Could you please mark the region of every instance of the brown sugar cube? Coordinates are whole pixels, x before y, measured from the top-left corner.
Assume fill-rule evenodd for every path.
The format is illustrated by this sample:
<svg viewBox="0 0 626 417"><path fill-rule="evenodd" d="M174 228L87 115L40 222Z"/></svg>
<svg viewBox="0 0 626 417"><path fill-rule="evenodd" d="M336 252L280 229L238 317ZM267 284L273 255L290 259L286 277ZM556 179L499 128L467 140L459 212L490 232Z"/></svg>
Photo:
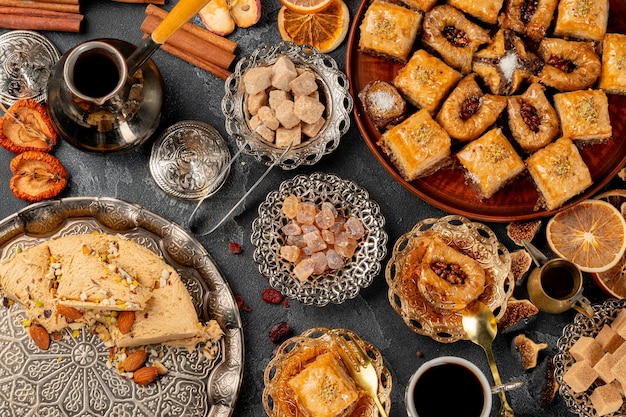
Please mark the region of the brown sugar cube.
<svg viewBox="0 0 626 417"><path fill-rule="evenodd" d="M617 333L621 335L626 333L626 309L622 309L615 318L610 325L613 330Z"/></svg>
<svg viewBox="0 0 626 417"><path fill-rule="evenodd" d="M608 384L612 382L616 378L613 374L612 369L615 364L615 361L612 354L607 352L594 366L593 368L597 373L599 378L603 381Z"/></svg>
<svg viewBox="0 0 626 417"><path fill-rule="evenodd" d="M326 122L325 118L321 117L314 123L309 124L307 123L302 123L301 128L302 134L303 134L311 138L317 136L320 131Z"/></svg>
<svg viewBox="0 0 626 417"><path fill-rule="evenodd" d="M267 89L271 86L272 71L271 67L255 67L249 69L244 73L243 77L243 81L246 93L250 95L255 94Z"/></svg>
<svg viewBox="0 0 626 417"><path fill-rule="evenodd" d="M268 128L272 130L277 130L280 125L280 123L276 117L274 110L267 106L262 106L258 111L258 116L261 122Z"/></svg>
<svg viewBox="0 0 626 417"><path fill-rule="evenodd" d="M297 117L302 121L309 124L314 123L319 120L322 116L325 110L325 106L320 102L312 97L306 96L298 96L294 102L294 112Z"/></svg>
<svg viewBox="0 0 626 417"><path fill-rule="evenodd" d="M622 343L612 354L614 358L616 361L626 356L626 343Z"/></svg>
<svg viewBox="0 0 626 417"><path fill-rule="evenodd" d="M291 100L291 96L288 92L280 90L271 90L269 93L269 107L275 110L279 107L282 102L286 100Z"/></svg>
<svg viewBox="0 0 626 417"><path fill-rule="evenodd" d="M310 71L305 71L289 83L289 85L294 96L303 95L307 95L311 94L318 89L315 75Z"/></svg>
<svg viewBox="0 0 626 417"><path fill-rule="evenodd" d="M570 349L571 356L578 361L585 361L591 366L595 365L599 359L603 356L604 353L601 346L594 338L586 336L581 336Z"/></svg>
<svg viewBox="0 0 626 417"><path fill-rule="evenodd" d="M298 75L296 68L293 62L286 56L282 55L277 60L272 66L272 74L271 85L275 88L280 90L287 91L290 89L289 83L295 79Z"/></svg>
<svg viewBox="0 0 626 417"><path fill-rule="evenodd" d="M281 147L287 147L291 143L293 143L293 146L297 145L301 143L301 131L300 124L290 129L285 128L281 127L276 130L276 146Z"/></svg>
<svg viewBox="0 0 626 417"><path fill-rule="evenodd" d="M247 108L248 112L252 115L257 115L258 109L268 104L268 93L264 90L256 94L249 95L246 100Z"/></svg>
<svg viewBox="0 0 626 417"><path fill-rule="evenodd" d="M601 416L609 414L619 410L623 402L622 396L616 387L610 383L596 388L593 392L590 397L593 406L597 414Z"/></svg>
<svg viewBox="0 0 626 417"><path fill-rule="evenodd" d="M612 353L616 351L624 341L624 339L620 335L615 332L613 328L609 325L604 325L603 327L595 338L597 342L601 345L604 351Z"/></svg>
<svg viewBox="0 0 626 417"><path fill-rule="evenodd" d="M293 128L300 123L300 119L296 116L293 110L294 106L294 102L290 100L286 100L281 103L279 107L275 109L275 113L276 117L280 122L284 128L289 129Z"/></svg>
<svg viewBox="0 0 626 417"><path fill-rule="evenodd" d="M613 376L622 384L622 386L626 385L626 356L616 357L614 354L613 356L615 360L615 363L612 369Z"/></svg>
<svg viewBox="0 0 626 417"><path fill-rule="evenodd" d="M249 119L249 125L252 130L256 129L255 132L265 141L269 143L273 143L275 139L275 131L263 125L258 115L256 115Z"/></svg>
<svg viewBox="0 0 626 417"><path fill-rule="evenodd" d="M587 390L597 378L597 373L586 361L580 361L574 363L563 375L563 381L576 393L583 392Z"/></svg>

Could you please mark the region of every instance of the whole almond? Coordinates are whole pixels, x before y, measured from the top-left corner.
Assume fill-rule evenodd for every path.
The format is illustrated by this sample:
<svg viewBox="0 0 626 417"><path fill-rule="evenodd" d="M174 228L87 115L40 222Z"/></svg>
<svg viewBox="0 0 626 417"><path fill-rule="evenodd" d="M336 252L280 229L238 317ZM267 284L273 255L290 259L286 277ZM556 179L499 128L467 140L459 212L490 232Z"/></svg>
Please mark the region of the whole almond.
<svg viewBox="0 0 626 417"><path fill-rule="evenodd" d="M124 371L129 372L133 372L143 366L147 358L147 352L143 349L134 352L127 356L124 362Z"/></svg>
<svg viewBox="0 0 626 417"><path fill-rule="evenodd" d="M82 312L73 307L63 305L59 304L57 307L57 311L67 319L74 321L79 319L83 316Z"/></svg>
<svg viewBox="0 0 626 417"><path fill-rule="evenodd" d="M50 338L49 334L45 328L41 325L36 323L31 325L29 329L29 333L34 342L40 349L45 350L49 349L50 343Z"/></svg>
<svg viewBox="0 0 626 417"><path fill-rule="evenodd" d="M158 371L156 367L152 366L147 366L136 370L133 375L133 380L139 385L148 385L156 379L158 375Z"/></svg>
<svg viewBox="0 0 626 417"><path fill-rule="evenodd" d="M135 313L132 311L123 311L119 313L117 319L117 323L119 330L123 335L129 332L131 328L135 321Z"/></svg>

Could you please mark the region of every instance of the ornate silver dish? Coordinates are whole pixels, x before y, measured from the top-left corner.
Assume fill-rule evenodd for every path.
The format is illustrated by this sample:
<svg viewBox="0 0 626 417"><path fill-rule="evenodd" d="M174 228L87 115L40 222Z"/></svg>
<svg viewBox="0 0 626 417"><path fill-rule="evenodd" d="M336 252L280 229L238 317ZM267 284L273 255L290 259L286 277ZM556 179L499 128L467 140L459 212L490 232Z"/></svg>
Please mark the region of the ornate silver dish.
<svg viewBox="0 0 626 417"><path fill-rule="evenodd" d="M348 90L349 82L345 74L339 70L336 62L331 56L322 54L311 46L299 46L291 42L281 42L274 45L263 45L247 56L238 61L232 75L225 81L225 94L222 100L222 110L226 119L225 127L229 135L235 139L238 146L244 153L251 155L264 164L269 165L283 153L284 149L268 143L251 131L248 123L249 115L246 109L246 99L242 78L246 70L254 67L272 65L282 54L291 59L297 67L306 68L315 73L320 90L321 99L326 103L326 110L324 114L326 122L317 136L294 146L278 164L284 169L293 169L301 165L313 165L325 155L335 150L339 144L341 138L350 128L350 116L353 106L353 100Z"/></svg>
<svg viewBox="0 0 626 417"><path fill-rule="evenodd" d="M559 385L559 392L568 407L569 411L582 417L594 417L599 415L591 404L590 395L598 385L594 382L587 391L575 394L563 380L564 372L576 361L568 351L581 336L595 337L605 324L610 324L613 320L626 306L626 300L609 299L602 304L592 305L595 315L591 318L578 313L575 317L573 323L564 327L562 335L557 342L558 353L554 358L555 376ZM626 414L626 403L619 410L613 413L607 414L607 416L622 416Z"/></svg>
<svg viewBox="0 0 626 417"><path fill-rule="evenodd" d="M491 229L481 223L475 223L462 216L452 215L439 218L425 219L415 225L412 230L400 237L393 247L392 255L386 267L386 279L389 286L388 295L391 306L403 319L408 327L416 333L428 336L440 342L448 343L467 338L462 325L462 311L440 309L433 305L422 296L416 282L409 273L411 265L408 261L413 250L416 238L427 232L433 231L443 238L444 242L477 261L486 272L485 287L478 299L485 303L495 314L498 319L504 314L508 301L514 289L514 279L510 271L511 258L510 254Z"/></svg>
<svg viewBox="0 0 626 417"><path fill-rule="evenodd" d="M356 297L362 287L368 287L381 270L381 262L387 253L386 246L388 237L383 228L385 221L378 204L370 199L367 191L351 181L342 179L335 175L322 173L315 173L308 176L300 175L283 182L277 190L270 192L258 209L259 217L253 221L251 241L256 247L253 257L259 266L259 271L268 278L271 286L289 298L296 299L307 305L323 306L329 303L339 304ZM283 199L289 195L299 196L303 201L319 203L326 201L332 203L338 209L361 220L367 232L360 242L353 257L342 269L316 276L303 283L292 274L293 264L281 258L278 252L280 247L284 242L284 238L280 230L289 220L282 211Z"/></svg>
<svg viewBox="0 0 626 417"><path fill-rule="evenodd" d="M243 331L238 310L229 286L203 246L177 225L139 206L111 198L76 197L34 204L0 221L0 260L8 258L19 250L52 238L81 233L99 232L119 234L132 239L160 255L178 271L193 298L200 318L206 321L209 317L218 321L225 334L219 344L216 359L209 360L196 352L191 353L184 349L156 346L169 373L148 386L142 387L120 376L116 370L107 368L109 350L96 335L83 331L76 337L67 336L53 343L48 351L43 352L36 347L21 324L19 307L15 305L0 311L0 416L88 416L97 415L110 417L169 416L228 417L232 415L242 379L244 354Z"/></svg>

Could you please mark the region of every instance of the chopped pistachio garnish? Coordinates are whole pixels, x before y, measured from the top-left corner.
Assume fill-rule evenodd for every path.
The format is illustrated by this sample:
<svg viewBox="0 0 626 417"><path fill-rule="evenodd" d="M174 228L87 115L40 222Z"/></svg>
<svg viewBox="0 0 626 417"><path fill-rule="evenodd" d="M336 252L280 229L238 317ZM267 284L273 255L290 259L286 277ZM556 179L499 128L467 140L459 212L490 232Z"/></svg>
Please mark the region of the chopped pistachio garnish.
<svg viewBox="0 0 626 417"><path fill-rule="evenodd" d="M325 402L329 403L335 400L337 393L337 388L333 382L325 378L321 383L319 389L320 398L322 398Z"/></svg>
<svg viewBox="0 0 626 417"><path fill-rule="evenodd" d="M432 128L428 124L424 123L420 125L415 129L406 129L406 137L416 142L418 145L425 146L428 144L432 136Z"/></svg>
<svg viewBox="0 0 626 417"><path fill-rule="evenodd" d="M493 144L485 147L483 153L485 157L489 162L493 163L497 163L509 157L508 153L506 148L500 144Z"/></svg>
<svg viewBox="0 0 626 417"><path fill-rule="evenodd" d="M565 176L570 172L572 168L568 157L563 155L556 155L551 159L552 171L555 175L561 176Z"/></svg>
<svg viewBox="0 0 626 417"><path fill-rule="evenodd" d="M624 70L622 69L626 68L626 56L619 56L616 63L617 67L620 70Z"/></svg>
<svg viewBox="0 0 626 417"><path fill-rule="evenodd" d="M435 78L432 69L426 68L418 65L412 75L414 79L422 84L432 84L435 80Z"/></svg>
<svg viewBox="0 0 626 417"><path fill-rule="evenodd" d="M576 111L579 116L585 121L592 124L597 123L599 116L593 97L585 97L576 107Z"/></svg>
<svg viewBox="0 0 626 417"><path fill-rule="evenodd" d="M372 33L377 36L386 39L392 39L394 25L390 21L386 19L381 19L376 22L374 29Z"/></svg>
<svg viewBox="0 0 626 417"><path fill-rule="evenodd" d="M594 0L577 0L575 5L574 6L574 15L577 17L588 17L588 14L591 12Z"/></svg>

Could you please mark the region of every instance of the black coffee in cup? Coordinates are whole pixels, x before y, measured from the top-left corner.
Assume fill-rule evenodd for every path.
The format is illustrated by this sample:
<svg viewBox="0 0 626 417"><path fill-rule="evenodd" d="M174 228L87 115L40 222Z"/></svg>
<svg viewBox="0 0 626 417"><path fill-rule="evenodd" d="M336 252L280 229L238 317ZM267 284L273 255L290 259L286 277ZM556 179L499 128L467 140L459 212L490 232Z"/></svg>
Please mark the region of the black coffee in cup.
<svg viewBox="0 0 626 417"><path fill-rule="evenodd" d="M77 58L74 67L72 80L77 90L82 94L88 97L97 98L104 97L114 91L121 78L120 69L111 54L104 50L94 49L84 53Z"/></svg>
<svg viewBox="0 0 626 417"><path fill-rule="evenodd" d="M453 363L442 363L426 370L417 380L412 394L416 412L419 417L479 417L483 411L484 403L484 389L474 372L461 364Z"/></svg>
<svg viewBox="0 0 626 417"><path fill-rule="evenodd" d="M541 276L541 285L547 295L555 299L565 299L570 297L577 288L575 286L576 284L574 278L576 271L572 271L571 267L565 264L566 265L556 265L552 267L544 269L544 270Z"/></svg>

